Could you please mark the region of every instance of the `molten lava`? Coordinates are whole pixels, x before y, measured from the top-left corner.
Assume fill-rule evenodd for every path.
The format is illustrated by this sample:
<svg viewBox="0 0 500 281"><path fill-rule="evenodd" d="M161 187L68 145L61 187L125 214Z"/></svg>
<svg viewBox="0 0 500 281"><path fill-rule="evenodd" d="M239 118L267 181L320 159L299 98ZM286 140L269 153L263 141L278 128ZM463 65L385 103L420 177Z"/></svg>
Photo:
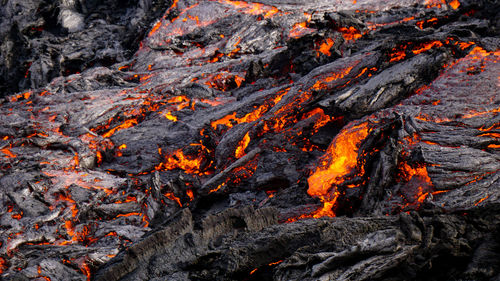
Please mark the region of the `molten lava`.
<svg viewBox="0 0 500 281"><path fill-rule="evenodd" d="M321 158L320 163L316 170L308 179L309 188L307 192L311 196L320 198L323 203L323 208L318 210L313 216L315 217L330 216L335 216L333 208L340 194L335 186L342 184L344 177L353 172L358 164L359 147L363 140L367 137L370 130L369 126L367 122L366 122L346 128L337 135L330 145L325 155ZM358 172L363 175L364 171L361 166Z"/></svg>
<svg viewBox="0 0 500 281"><path fill-rule="evenodd" d="M243 138L238 144L238 147L236 148L235 155L236 158L240 158L244 156L245 154L245 150L249 143L250 143L250 139L248 131Z"/></svg>

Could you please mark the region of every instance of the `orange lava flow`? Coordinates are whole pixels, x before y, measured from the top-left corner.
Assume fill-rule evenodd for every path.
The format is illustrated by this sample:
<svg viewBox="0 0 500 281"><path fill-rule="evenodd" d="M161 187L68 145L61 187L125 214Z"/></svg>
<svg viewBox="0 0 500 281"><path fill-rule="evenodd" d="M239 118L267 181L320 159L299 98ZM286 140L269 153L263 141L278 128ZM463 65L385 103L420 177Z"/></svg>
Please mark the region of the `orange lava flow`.
<svg viewBox="0 0 500 281"><path fill-rule="evenodd" d="M287 89L277 95L274 99L269 102L266 102L253 111L240 118L236 117L237 113L235 111L231 114L227 115L220 119L211 122L211 125L214 130L217 129L217 125L226 125L229 129L235 125L233 124L247 123L252 122L258 119L266 112L272 107L277 104L288 91Z"/></svg>
<svg viewBox="0 0 500 281"><path fill-rule="evenodd" d="M362 36L361 32L352 26L347 28L343 27L339 28L338 31L341 32L345 40L348 41L355 40L361 38Z"/></svg>
<svg viewBox="0 0 500 281"><path fill-rule="evenodd" d="M296 23L289 32L289 35L287 35L291 38L295 38L295 39L299 38L305 34L314 30L315 29L309 28L307 27L308 21L306 21L304 22Z"/></svg>
<svg viewBox="0 0 500 281"><path fill-rule="evenodd" d="M420 48L412 50L413 53L415 54L419 54L426 51L430 50L432 48L437 47L441 47L444 45L439 41L432 41L427 43L426 43L421 46Z"/></svg>
<svg viewBox="0 0 500 281"><path fill-rule="evenodd" d="M5 148L1 149L0 151L5 154L7 158L16 158L16 155L12 153L9 149Z"/></svg>
<svg viewBox="0 0 500 281"><path fill-rule="evenodd" d="M428 175L426 166L413 168L406 163L403 163L402 167L402 171L405 172L403 176L405 181L409 181L415 177L425 182L430 186L432 186L432 183L430 178Z"/></svg>
<svg viewBox="0 0 500 281"><path fill-rule="evenodd" d="M484 201L489 198L489 195L485 196L487 197L482 198L475 203L474 205L477 206Z"/></svg>
<svg viewBox="0 0 500 281"><path fill-rule="evenodd" d="M320 45L319 52L323 53L324 55L331 56L331 54L330 50L334 43L334 41L330 38L328 38Z"/></svg>
<svg viewBox="0 0 500 281"><path fill-rule="evenodd" d="M209 193L217 192L219 190L226 184L224 183L223 183L219 185L215 188L210 190Z"/></svg>
<svg viewBox="0 0 500 281"><path fill-rule="evenodd" d="M182 149L178 149L173 153L167 156L165 161L155 168L158 170L171 170L179 168L183 170L187 173L198 173L201 165L202 159L201 157L193 159L190 159L185 156Z"/></svg>
<svg viewBox="0 0 500 281"><path fill-rule="evenodd" d="M165 193L164 196L171 200L175 202L181 207L182 207L182 204L179 198L175 196L172 192L167 192L169 193Z"/></svg>
<svg viewBox="0 0 500 281"><path fill-rule="evenodd" d="M406 57L406 53L405 52L406 46L403 46L403 50L397 50L393 49L394 52L389 55L390 59L389 62L395 62L404 59Z"/></svg>
<svg viewBox="0 0 500 281"><path fill-rule="evenodd" d="M220 3L223 3L231 5L237 8L243 9L242 12L247 14L258 15L264 15L264 18L269 18L273 16L279 12L279 11L276 7L270 6L265 5L260 3L250 3L243 1L223 0L219 0Z"/></svg>
<svg viewBox="0 0 500 281"><path fill-rule="evenodd" d="M310 118L314 116L317 116L318 118L317 122L314 124L314 128L313 132L316 132L322 127L332 120L332 118L324 113L323 109L319 108L316 108L309 112L305 114L306 115L302 118L305 119Z"/></svg>
<svg viewBox="0 0 500 281"><path fill-rule="evenodd" d="M169 111L164 115L165 117L165 118L174 122L178 121L178 118L174 115L172 115L171 111Z"/></svg>
<svg viewBox="0 0 500 281"><path fill-rule="evenodd" d="M363 140L367 137L370 130L367 121L358 125L353 126L344 130L338 135L335 138L328 148L326 153L320 161L320 165L312 175L308 179L309 188L307 192L309 195L320 198L323 203L323 207L317 211L312 216L316 218L324 216L336 216L332 209L334 206L340 193L335 189L331 193L331 187L342 183L343 177L350 173L355 169L358 162L358 152L359 146Z"/></svg>
<svg viewBox="0 0 500 281"><path fill-rule="evenodd" d="M162 23L161 21L158 21L153 27L148 35L149 36L151 36L161 27Z"/></svg>
<svg viewBox="0 0 500 281"><path fill-rule="evenodd" d="M336 80L343 78L345 75L349 74L353 67L351 66L338 73L334 73L330 76L322 80L318 80L313 86L312 88L316 90L327 89L327 85L324 83L329 83Z"/></svg>
<svg viewBox="0 0 500 281"><path fill-rule="evenodd" d="M123 123L112 129L102 135L104 138L108 138L112 136L115 133L120 130L132 127L138 124L137 120L133 119L130 119L123 122Z"/></svg>
<svg viewBox="0 0 500 281"><path fill-rule="evenodd" d="M240 158L244 156L245 154L245 150L246 148L250 142L250 139L248 131L243 138L239 143L237 149L236 147L235 156L236 158Z"/></svg>
<svg viewBox="0 0 500 281"><path fill-rule="evenodd" d="M451 0L453 1L449 2L449 4L453 9L457 9L460 5L459 1L457 0Z"/></svg>
<svg viewBox="0 0 500 281"><path fill-rule="evenodd" d="M432 26L438 23L438 19L436 18L431 18L431 19L419 21L415 24L421 29L424 29L426 25L427 26Z"/></svg>

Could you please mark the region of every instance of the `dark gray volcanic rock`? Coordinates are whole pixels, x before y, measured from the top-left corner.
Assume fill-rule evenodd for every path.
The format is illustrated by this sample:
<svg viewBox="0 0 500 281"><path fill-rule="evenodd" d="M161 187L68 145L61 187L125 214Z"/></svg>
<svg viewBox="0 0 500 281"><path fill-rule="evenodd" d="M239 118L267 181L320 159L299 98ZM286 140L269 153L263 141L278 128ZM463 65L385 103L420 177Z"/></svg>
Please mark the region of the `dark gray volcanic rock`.
<svg viewBox="0 0 500 281"><path fill-rule="evenodd" d="M150 24L160 16L173 2L169 0L111 1L75 0L60 0L56 1L36 0L25 1L11 0L4 0L0 12L0 97L30 88L38 88L44 86L54 78L62 75L67 76L95 66L108 66L128 59L136 50L146 31L150 28Z"/></svg>
<svg viewBox="0 0 500 281"><path fill-rule="evenodd" d="M95 1L49 3L34 1L7 1L2 8L1 45L3 93L31 88L0 100L0 273L3 280L490 280L499 280L500 160L500 58L497 1L405 1L299 1L263 0L259 2L229 1L108 1L105 5Z"/></svg>

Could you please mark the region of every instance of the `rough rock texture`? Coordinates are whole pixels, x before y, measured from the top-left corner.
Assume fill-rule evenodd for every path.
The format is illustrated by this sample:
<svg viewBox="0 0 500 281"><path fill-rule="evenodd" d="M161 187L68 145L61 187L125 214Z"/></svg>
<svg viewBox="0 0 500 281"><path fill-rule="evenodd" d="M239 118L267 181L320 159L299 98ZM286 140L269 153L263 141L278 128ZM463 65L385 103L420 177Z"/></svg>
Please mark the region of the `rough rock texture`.
<svg viewBox="0 0 500 281"><path fill-rule="evenodd" d="M150 24L160 16L173 2L166 0L115 1L75 0L59 0L55 1L41 0L30 0L26 1L12 0L3 0L0 12L0 97L30 88L38 88L44 86L54 78L60 76L67 76L95 66L107 66L129 59L136 50L146 31L150 28Z"/></svg>
<svg viewBox="0 0 500 281"><path fill-rule="evenodd" d="M500 162L500 67L499 4L495 1L419 1L393 0L323 1L263 0L259 2L178 0L168 1L108 2L103 9L94 1L64 1L53 3L8 1L0 10L3 21L2 70L6 94L19 88L32 88L3 98L0 104L0 271L4 280L448 280L499 280ZM24 78L23 62L32 60L28 77ZM31 26L44 28L28 35ZM27 24L44 18L39 25Z"/></svg>

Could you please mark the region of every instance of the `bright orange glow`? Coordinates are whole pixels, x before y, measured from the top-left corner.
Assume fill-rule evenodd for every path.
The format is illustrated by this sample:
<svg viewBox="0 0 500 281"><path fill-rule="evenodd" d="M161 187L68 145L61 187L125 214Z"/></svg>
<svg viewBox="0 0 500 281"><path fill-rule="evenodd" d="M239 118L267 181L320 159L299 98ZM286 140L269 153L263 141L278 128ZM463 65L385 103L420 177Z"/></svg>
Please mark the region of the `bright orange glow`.
<svg viewBox="0 0 500 281"><path fill-rule="evenodd" d="M19 214L13 214L10 216L14 219L20 220L22 217L22 212Z"/></svg>
<svg viewBox="0 0 500 281"><path fill-rule="evenodd" d="M1 149L0 150L0 151L6 155L7 155L7 158L16 158L16 155L12 153L9 149L5 148Z"/></svg>
<svg viewBox="0 0 500 281"><path fill-rule="evenodd" d="M191 202L194 198L194 195L192 190L191 189L187 189L186 192L186 194L189 198Z"/></svg>
<svg viewBox="0 0 500 281"><path fill-rule="evenodd" d="M245 154L245 150L246 148L250 142L250 139L248 131L243 138L239 143L237 149L236 147L235 156L236 158L240 158L244 156Z"/></svg>
<svg viewBox="0 0 500 281"><path fill-rule="evenodd" d="M201 156L200 158L190 159L184 155L182 149L178 149L173 153L167 156L164 162L160 163L160 165L155 169L159 170L163 169L164 170L183 169L186 173L199 173L199 170L202 160Z"/></svg>
<svg viewBox="0 0 500 281"><path fill-rule="evenodd" d="M390 54L390 58L389 62L395 62L404 59L406 56L406 54L404 50L400 50ZM406 50L406 45L405 48Z"/></svg>
<svg viewBox="0 0 500 281"><path fill-rule="evenodd" d="M162 23L161 21L158 21L153 27L148 35L149 36L151 36L161 27Z"/></svg>
<svg viewBox="0 0 500 281"><path fill-rule="evenodd" d="M264 15L264 18L269 18L278 13L279 11L276 7L270 6L265 5L260 3L250 3L243 1L221 0L218 1L221 3L223 3L231 5L234 7L241 9L243 13L255 15Z"/></svg>
<svg viewBox="0 0 500 281"><path fill-rule="evenodd" d="M219 185L215 188L209 191L209 193L217 192L219 190L226 184L224 183L223 183Z"/></svg>
<svg viewBox="0 0 500 281"><path fill-rule="evenodd" d="M117 215L116 218L123 217L137 216L141 216L142 214L143 213L135 212L131 212L133 213L119 214Z"/></svg>
<svg viewBox="0 0 500 281"><path fill-rule="evenodd" d="M283 262L283 260L281 260L267 264L270 266L271 266L279 264Z"/></svg>
<svg viewBox="0 0 500 281"><path fill-rule="evenodd" d="M498 139L500 139L500 133L485 133L478 136L483 137L490 137Z"/></svg>
<svg viewBox="0 0 500 281"><path fill-rule="evenodd" d="M75 156L73 158L75 165L75 167L78 167L79 163L79 157L78 153L75 153Z"/></svg>
<svg viewBox="0 0 500 281"><path fill-rule="evenodd" d="M316 115L317 117L318 115L318 120L314 125L314 132L316 132L322 127L332 120L332 118L324 113L323 109L319 108L317 108L307 113L303 118L303 120L306 119L310 118Z"/></svg>
<svg viewBox="0 0 500 281"><path fill-rule="evenodd" d="M500 108L495 108L495 109L484 111L472 111L464 115L462 118L470 118L480 116L487 114L494 113L500 113Z"/></svg>
<svg viewBox="0 0 500 281"><path fill-rule="evenodd" d="M115 204L120 204L130 202L137 202L137 198L133 196L127 196L127 198L126 199L122 201L117 201L113 203Z"/></svg>
<svg viewBox="0 0 500 281"><path fill-rule="evenodd" d="M437 18L433 18L426 20L419 21L415 24L421 29L424 29L424 24L426 24L428 26L432 26L436 24L437 24L438 20Z"/></svg>
<svg viewBox="0 0 500 281"><path fill-rule="evenodd" d="M344 27L339 28L338 31L341 32L345 40L349 41L354 40L356 40L362 37L362 35L360 31L355 28L351 26L351 27L346 28Z"/></svg>
<svg viewBox="0 0 500 281"><path fill-rule="evenodd" d="M432 41L427 43L426 43L421 46L420 48L412 50L413 53L415 54L419 54L426 51L430 50L432 48L437 47L441 47L444 45L439 41Z"/></svg>
<svg viewBox="0 0 500 281"><path fill-rule="evenodd" d="M182 207L182 204L179 198L175 196L172 192L167 192L169 193L165 193L164 196L171 200L175 202L181 207Z"/></svg>
<svg viewBox="0 0 500 281"><path fill-rule="evenodd" d="M316 170L308 179L309 189L308 194L315 197L319 197L324 204L323 208L317 211L313 217L331 216L335 216L332 209L336 203L339 193L334 186L342 183L343 177L350 173L355 169L358 162L358 152L359 146L363 140L367 137L370 130L367 122L359 124L343 130L337 135L328 148L326 154L321 158L320 163ZM331 192L332 186L334 189L333 193ZM363 173L364 171L359 171Z"/></svg>
<svg viewBox="0 0 500 281"><path fill-rule="evenodd" d="M461 49L463 50L475 44L474 42L460 42L458 43Z"/></svg>
<svg viewBox="0 0 500 281"><path fill-rule="evenodd" d="M127 148L127 145L125 144L123 144L119 146L118 149L122 150Z"/></svg>
<svg viewBox="0 0 500 281"><path fill-rule="evenodd" d="M68 204L70 209L72 212L72 217L75 218L78 213L78 210L76 206L76 202L70 197L72 196L67 196L63 194L57 194L57 198L56 196L57 201L64 201Z"/></svg>
<svg viewBox="0 0 500 281"><path fill-rule="evenodd" d="M474 205L477 206L484 201L489 198L489 195L485 196L487 197L482 198L475 203Z"/></svg>
<svg viewBox="0 0 500 281"><path fill-rule="evenodd" d="M91 279L91 272L90 268L87 264L86 262L82 262L81 266L80 264L80 269L85 276L87 277L87 281L90 281Z"/></svg>
<svg viewBox="0 0 500 281"><path fill-rule="evenodd" d="M237 113L235 111L231 114L227 115L220 119L211 122L211 125L214 130L217 129L217 125L226 125L229 129L235 125L233 124L247 123L252 122L258 119L266 112L272 107L278 103L281 99L288 91L288 89L279 93L274 99L269 102L266 102L260 106L254 111L247 114L241 118L236 117Z"/></svg>
<svg viewBox="0 0 500 281"><path fill-rule="evenodd" d="M338 73L333 73L329 76L321 80L316 81L312 88L316 90L327 89L327 87L326 83L330 83L331 82L342 78L348 74L349 74L353 67L349 67Z"/></svg>
<svg viewBox="0 0 500 281"><path fill-rule="evenodd" d="M314 31L314 29L310 28L307 27L307 25L308 21L304 21L306 22L297 23L293 26L289 33L289 37L291 38L295 38L295 39L299 38L308 33Z"/></svg>
<svg viewBox="0 0 500 281"><path fill-rule="evenodd" d="M123 123L112 129L102 135L104 138L108 138L110 137L118 131L121 130L132 127L138 124L137 120L135 119L130 119L123 122Z"/></svg>
<svg viewBox="0 0 500 281"><path fill-rule="evenodd" d="M177 122L178 120L178 118L176 116L172 115L171 111L169 111L163 116L169 120L174 121L172 122Z"/></svg>
<svg viewBox="0 0 500 281"><path fill-rule="evenodd" d="M99 151L97 151L96 154L96 158L97 164L103 163L102 162L102 153Z"/></svg>
<svg viewBox="0 0 500 281"><path fill-rule="evenodd" d="M457 8L461 5L460 4L458 0L452 0L453 1L449 2L449 5L454 9L459 9Z"/></svg>
<svg viewBox="0 0 500 281"><path fill-rule="evenodd" d="M242 77L235 75L234 79L236 84L237 84L237 87L240 87L243 81L245 80L244 77Z"/></svg>
<svg viewBox="0 0 500 281"><path fill-rule="evenodd" d="M327 42L324 42L320 45L319 52L323 53L324 55L331 56L331 54L330 50L334 43L334 42L331 38L327 38L325 41Z"/></svg>

